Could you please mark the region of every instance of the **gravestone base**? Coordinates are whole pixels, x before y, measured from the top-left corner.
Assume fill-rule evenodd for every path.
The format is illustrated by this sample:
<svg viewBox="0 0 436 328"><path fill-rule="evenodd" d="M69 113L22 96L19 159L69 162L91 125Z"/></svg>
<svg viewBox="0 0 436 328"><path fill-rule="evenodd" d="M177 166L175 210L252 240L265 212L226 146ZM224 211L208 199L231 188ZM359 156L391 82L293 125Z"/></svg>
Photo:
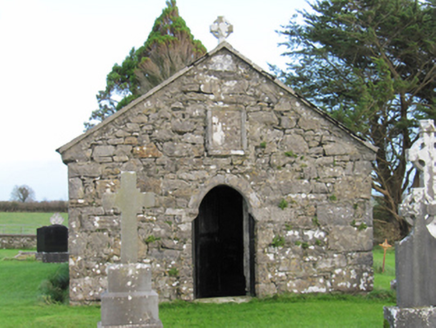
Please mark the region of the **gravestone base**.
<svg viewBox="0 0 436 328"><path fill-rule="evenodd" d="M162 328L163 326L158 316L158 296L156 292L151 289L151 269L149 265L136 263L138 264L115 264L108 267L108 291L102 294L101 299L101 322L98 323L97 328Z"/></svg>
<svg viewBox="0 0 436 328"><path fill-rule="evenodd" d="M406 308L392 307L384 307L384 317L389 323L391 328L417 328L432 327L436 327L436 307L426 307Z"/></svg>
<svg viewBox="0 0 436 328"><path fill-rule="evenodd" d="M42 261L44 263L61 263L68 262L69 260L69 253L67 252L37 252L34 259Z"/></svg>

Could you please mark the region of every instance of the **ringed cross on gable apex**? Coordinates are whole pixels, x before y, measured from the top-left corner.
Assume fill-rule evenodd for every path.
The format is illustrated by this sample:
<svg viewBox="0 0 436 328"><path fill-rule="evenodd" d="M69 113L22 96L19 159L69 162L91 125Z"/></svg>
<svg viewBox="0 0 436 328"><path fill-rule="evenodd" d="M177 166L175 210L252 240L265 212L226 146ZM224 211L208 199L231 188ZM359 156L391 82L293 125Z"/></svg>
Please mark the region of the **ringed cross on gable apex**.
<svg viewBox="0 0 436 328"><path fill-rule="evenodd" d="M233 25L228 22L224 16L218 16L218 17L213 23L210 27L210 32L218 39L218 43L220 43L224 41L233 31Z"/></svg>
<svg viewBox="0 0 436 328"><path fill-rule="evenodd" d="M121 263L136 263L138 260L138 248L137 215L142 209L142 207L149 207L154 206L155 200L155 194L150 192L142 193L136 188L136 172L121 172L121 187L116 194L104 194L103 199L103 207L107 210L116 207L121 211Z"/></svg>

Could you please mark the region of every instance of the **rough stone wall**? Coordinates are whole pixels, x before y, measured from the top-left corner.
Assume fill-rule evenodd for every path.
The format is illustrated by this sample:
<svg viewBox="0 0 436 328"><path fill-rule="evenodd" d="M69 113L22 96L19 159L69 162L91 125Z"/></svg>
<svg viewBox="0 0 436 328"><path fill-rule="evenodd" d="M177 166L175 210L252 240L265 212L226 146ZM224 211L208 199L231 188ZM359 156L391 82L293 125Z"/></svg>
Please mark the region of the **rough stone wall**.
<svg viewBox="0 0 436 328"><path fill-rule="evenodd" d="M161 301L176 299L193 300L192 221L196 218L201 200L215 186L224 184L232 187L242 194L256 222L256 294L260 296L285 292L300 293L338 291L352 292L372 290L372 212L370 204L371 161L376 156L371 150L264 75L253 69L249 64L224 49L182 73L170 83L133 104L125 114L121 113L62 153L64 162L68 164L70 203L69 207L70 295L72 303L87 303L99 300L101 292L106 289L106 265L120 261L120 214L102 208L102 194L117 191L121 171L137 171L139 190L156 193L156 206L145 210L138 217L140 246L139 259L152 265L154 289L158 292Z"/></svg>
<svg viewBox="0 0 436 328"><path fill-rule="evenodd" d="M36 248L36 235L11 234L0 234L0 248L5 249L32 249Z"/></svg>

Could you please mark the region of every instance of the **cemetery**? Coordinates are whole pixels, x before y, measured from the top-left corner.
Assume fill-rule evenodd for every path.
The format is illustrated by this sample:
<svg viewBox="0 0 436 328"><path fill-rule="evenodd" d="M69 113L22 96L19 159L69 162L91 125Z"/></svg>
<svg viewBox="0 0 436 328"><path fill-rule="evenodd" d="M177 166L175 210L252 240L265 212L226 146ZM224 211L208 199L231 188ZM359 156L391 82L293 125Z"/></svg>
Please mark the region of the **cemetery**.
<svg viewBox="0 0 436 328"><path fill-rule="evenodd" d="M68 169L68 224L60 213L55 213L32 233L0 234L0 327L88 327L111 328L214 327L436 327L436 219L436 127L432 119L417 119L416 136L405 153L406 164L418 172L419 181L404 192L399 214L412 229L405 238L377 243L374 238L374 165L380 149L309 101L236 50L227 40L234 28L222 15L209 28L218 41L216 48L200 56L187 66L147 91L101 122L56 150Z"/></svg>

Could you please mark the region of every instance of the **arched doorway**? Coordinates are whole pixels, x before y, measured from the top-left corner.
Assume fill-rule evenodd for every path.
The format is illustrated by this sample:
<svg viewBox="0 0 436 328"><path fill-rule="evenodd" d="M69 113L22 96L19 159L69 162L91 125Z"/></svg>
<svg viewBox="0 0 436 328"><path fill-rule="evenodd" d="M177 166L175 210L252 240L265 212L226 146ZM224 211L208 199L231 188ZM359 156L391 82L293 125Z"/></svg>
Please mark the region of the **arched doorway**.
<svg viewBox="0 0 436 328"><path fill-rule="evenodd" d="M196 298L232 296L254 295L254 220L248 212L246 203L241 194L229 186L217 186L210 191L201 202L198 216L194 221L194 236L195 290Z"/></svg>

